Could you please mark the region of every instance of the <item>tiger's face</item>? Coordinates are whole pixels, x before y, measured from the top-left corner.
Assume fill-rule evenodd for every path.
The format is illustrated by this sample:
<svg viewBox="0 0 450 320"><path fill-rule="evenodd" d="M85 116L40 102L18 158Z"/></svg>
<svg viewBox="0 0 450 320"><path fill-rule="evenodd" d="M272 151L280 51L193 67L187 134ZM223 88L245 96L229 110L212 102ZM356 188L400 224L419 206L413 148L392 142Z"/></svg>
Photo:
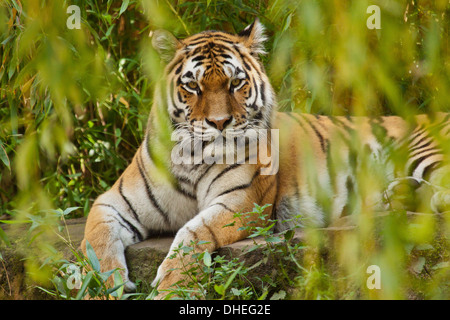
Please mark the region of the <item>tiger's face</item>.
<svg viewBox="0 0 450 320"><path fill-rule="evenodd" d="M263 27L258 20L236 35L215 31L206 31L192 36L183 40L177 40L169 33L162 31L155 32L152 41L154 46L167 63L165 71L166 82L165 99L169 115L176 129L184 130L192 135L208 139L233 132L237 134L253 129L270 128L273 105L275 100L273 91L258 56L264 52L263 43L265 39Z"/></svg>

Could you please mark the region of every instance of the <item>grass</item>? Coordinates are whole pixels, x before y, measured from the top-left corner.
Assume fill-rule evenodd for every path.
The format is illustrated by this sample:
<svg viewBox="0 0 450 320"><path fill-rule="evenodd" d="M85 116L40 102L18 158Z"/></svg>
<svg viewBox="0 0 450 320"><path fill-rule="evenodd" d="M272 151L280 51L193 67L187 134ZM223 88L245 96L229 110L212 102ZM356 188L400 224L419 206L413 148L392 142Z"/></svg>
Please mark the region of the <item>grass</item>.
<svg viewBox="0 0 450 320"><path fill-rule="evenodd" d="M50 212L66 212L67 208L80 207L64 215L65 219L86 216L95 198L111 186L130 161L142 139L153 97L153 91L161 66L148 37L151 30L164 28L181 38L210 28L237 33L258 17L266 27L270 40L266 43L267 54L261 58L277 94L280 110L330 115L399 115L408 119L418 113L448 112L450 96L449 19L450 9L447 1L314 1L270 0L152 1L107 1L81 0L75 1L5 0L0 6L0 221L26 222L33 226L30 241L48 249L53 243L47 241L55 218ZM208 298L359 298L408 298L408 289L420 286L423 298L449 298L441 283L448 283L448 219L442 223L415 216L411 225L398 224L388 219L381 229L370 218L359 220L362 230L332 242L333 256L324 256L325 239L311 232L308 244L312 249L298 261L289 250L303 250L299 244L290 248L289 233L278 236L285 246L277 247L269 240L264 247L266 255L281 269L292 263L297 276L291 279L280 270L280 279L261 279L262 287L257 289L244 280L248 269L235 260L225 261L205 253L197 257L203 264L201 285L208 287ZM364 284L366 263L381 265L387 285L381 293L366 291ZM367 7L373 3L381 7L381 30L371 30L366 27ZM81 30L68 30L66 7L73 3L81 8ZM16 242L0 226L0 261L2 249ZM49 275L37 276L43 269L35 264L27 264L27 271L38 279ZM412 282L405 274L407 267L422 276ZM382 229L383 245L374 245L373 236ZM253 234L271 237L270 230L252 230ZM230 274L230 270L238 270L232 280L220 274ZM434 242L434 234L440 235L441 242ZM335 259L335 264L327 265L327 259Z"/></svg>

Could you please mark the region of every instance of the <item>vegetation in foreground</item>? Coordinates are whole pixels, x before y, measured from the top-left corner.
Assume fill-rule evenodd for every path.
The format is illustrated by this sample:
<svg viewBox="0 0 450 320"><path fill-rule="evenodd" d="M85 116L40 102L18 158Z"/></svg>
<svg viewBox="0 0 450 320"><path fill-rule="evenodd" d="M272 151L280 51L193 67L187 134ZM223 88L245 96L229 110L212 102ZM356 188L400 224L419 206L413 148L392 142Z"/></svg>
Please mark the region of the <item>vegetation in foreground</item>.
<svg viewBox="0 0 450 320"><path fill-rule="evenodd" d="M266 25L270 39L267 45L268 54L262 58L277 93L281 110L331 115L381 115L396 114L408 118L415 114L449 110L450 78L448 1L268 1L213 0L209 1L105 1L83 0L74 1L6 0L0 4L0 225L0 265L1 291L5 297L10 292L3 254L9 246L20 245L26 258L25 269L30 280L59 298L83 298L86 294L108 298L152 298L152 289L141 295L126 296L122 291L116 269L102 275L97 268L95 253L91 252L88 257L76 256L75 261L62 261L54 244L59 220L86 216L95 197L110 187L127 165L141 141L152 100L152 93L161 65L147 38L151 30L162 28L169 30L180 38L207 29L217 29L233 32L240 31L257 17ZM371 218L371 212L363 212L357 220L359 230L337 239L328 240L314 230L308 230L308 242L293 244L290 232L274 236L269 229L251 231L265 238L263 263L275 263L277 274L248 280L252 266L246 266L239 260L206 253L197 256L198 263L186 270L192 273L192 282L174 290L177 296L233 299L282 298L332 299L399 298L448 298L449 271L448 242L450 223L448 217L417 216L407 225L405 212L399 211L378 227ZM383 290L367 290L365 265L379 265L383 273ZM366 27L367 7L373 3L381 8L381 30L371 30ZM72 4L80 6L82 19L81 30L67 28L67 7ZM86 270L79 289L64 287L76 268ZM28 232L18 239L11 230L20 225L26 225ZM188 254L195 244L184 244L178 254ZM381 231L382 242L373 242ZM104 281L115 276L112 286ZM50 279L55 287L44 286ZM413 279L408 276L411 272L419 276ZM411 291L420 292L419 296L411 296Z"/></svg>

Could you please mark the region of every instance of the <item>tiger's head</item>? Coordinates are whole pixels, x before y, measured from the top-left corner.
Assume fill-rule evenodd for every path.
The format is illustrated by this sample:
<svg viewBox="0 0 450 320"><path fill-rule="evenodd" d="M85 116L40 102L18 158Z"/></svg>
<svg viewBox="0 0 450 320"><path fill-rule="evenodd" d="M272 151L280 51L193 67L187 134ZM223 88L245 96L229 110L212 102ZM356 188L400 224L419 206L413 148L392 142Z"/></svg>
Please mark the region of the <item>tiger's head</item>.
<svg viewBox="0 0 450 320"><path fill-rule="evenodd" d="M216 31L205 31L182 40L177 39L167 31L158 30L153 33L152 43L162 59L167 63L165 70L165 89L162 93L170 117L175 129L182 129L194 134L205 137L224 135L228 131L244 132L249 129L269 129L271 125L272 112L275 101L274 92L265 73L264 68L259 58L259 54L264 54L264 43L266 39L263 25L257 20L237 35Z"/></svg>

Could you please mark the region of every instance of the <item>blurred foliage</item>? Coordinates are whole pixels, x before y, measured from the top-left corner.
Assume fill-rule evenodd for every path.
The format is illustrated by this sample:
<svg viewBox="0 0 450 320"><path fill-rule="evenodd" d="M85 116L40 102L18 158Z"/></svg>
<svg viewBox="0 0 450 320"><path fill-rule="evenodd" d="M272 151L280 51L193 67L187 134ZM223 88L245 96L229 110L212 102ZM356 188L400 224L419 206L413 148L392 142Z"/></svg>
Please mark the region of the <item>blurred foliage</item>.
<svg viewBox="0 0 450 320"><path fill-rule="evenodd" d="M266 27L270 39L266 45L268 54L262 58L279 99L280 109L328 115L364 115L397 114L407 118L415 114L450 110L449 0L359 1L235 0L181 1L169 0L115 1L75 0L71 1L39 0L4 0L0 5L0 219L25 219L54 208L82 207L69 215L73 217L86 215L94 199L112 185L130 161L142 139L153 97L153 89L161 71L161 65L148 36L151 30L165 28L181 38L208 29L238 32L258 17ZM381 8L381 30L371 30L366 27L367 7L374 4ZM81 29L69 29L66 25L68 5L78 5L81 9ZM370 246L369 233L360 232L361 237L343 241L343 245L353 247L360 253L362 243ZM370 251L381 260L398 255L393 244L394 252ZM393 227L391 243L403 243L404 237ZM400 281L398 268L393 268L392 283ZM359 258L342 255L342 265ZM404 297L400 292L392 292L381 298ZM0 227L0 242L9 243L6 236ZM397 260L388 260L387 264L401 266Z"/></svg>

